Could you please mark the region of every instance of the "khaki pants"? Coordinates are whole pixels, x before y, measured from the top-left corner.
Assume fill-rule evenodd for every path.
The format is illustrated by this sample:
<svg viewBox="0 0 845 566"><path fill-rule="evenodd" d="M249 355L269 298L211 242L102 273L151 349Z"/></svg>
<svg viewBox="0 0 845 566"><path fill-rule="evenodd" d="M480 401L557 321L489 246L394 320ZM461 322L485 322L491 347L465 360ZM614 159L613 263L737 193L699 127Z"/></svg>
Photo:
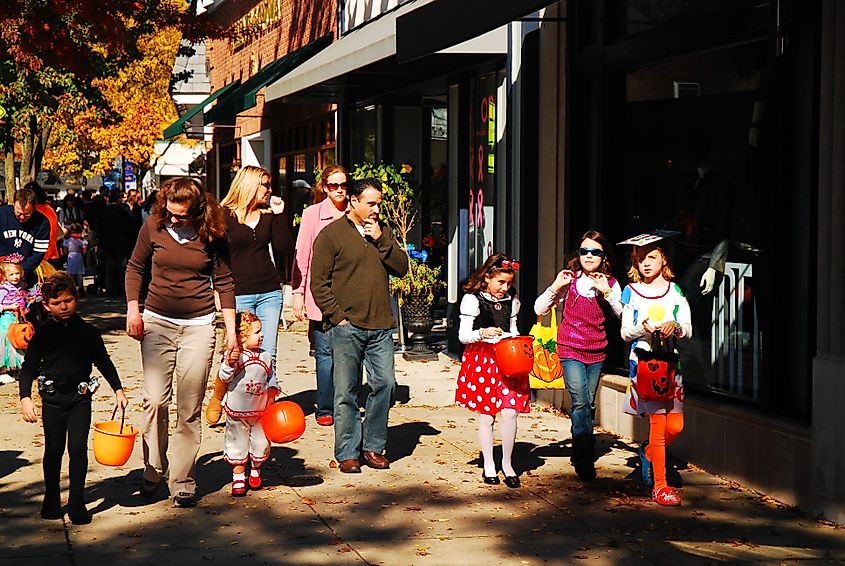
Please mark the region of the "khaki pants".
<svg viewBox="0 0 845 566"><path fill-rule="evenodd" d="M171 494L196 494L195 470L196 460L201 442L201 410L215 346L215 330L213 324L201 326L181 326L144 314L144 337L141 343L142 360L144 373L144 423L142 440L145 469L143 474L145 479L156 482L167 475ZM176 427L173 436L173 448L169 462L167 454L168 449L169 409L173 394L174 380L176 385L177 401Z"/></svg>

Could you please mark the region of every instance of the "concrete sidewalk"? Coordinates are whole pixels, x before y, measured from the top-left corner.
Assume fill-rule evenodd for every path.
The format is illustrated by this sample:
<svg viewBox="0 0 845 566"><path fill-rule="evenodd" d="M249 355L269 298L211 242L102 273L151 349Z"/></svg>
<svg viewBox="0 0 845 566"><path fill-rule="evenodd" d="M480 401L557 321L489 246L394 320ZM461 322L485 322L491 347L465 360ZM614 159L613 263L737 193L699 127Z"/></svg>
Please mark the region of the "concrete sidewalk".
<svg viewBox="0 0 845 566"><path fill-rule="evenodd" d="M279 336L281 382L285 396L301 404L309 415L307 432L295 443L274 446L264 472L266 487L237 500L229 497L230 468L222 459L223 427L205 427L197 472L202 499L197 509L176 509L163 491L153 503L138 495L142 457L139 441L127 466L108 469L90 457L87 498L94 517L92 525L78 527L67 522L40 520L42 428L21 421L15 385L0 386L0 517L0 564L110 564L119 562L191 565L211 563L308 564L472 565L510 562L518 564L565 564L583 560L632 564L697 564L711 561L790 563L845 563L845 535L839 526L804 517L770 499L676 461L669 481L683 487L683 508L659 508L640 484L635 446L605 433L599 436L598 480L588 486L577 481L570 467L569 419L540 409L520 417L515 460L524 487L515 490L482 484L474 417L468 411L451 406L457 364L443 355L437 362L413 364L397 359L398 403L391 411L387 455L393 463L385 472L366 468L361 475L341 475L333 459L333 428L318 427L313 419L314 375L303 324L294 324ZM133 404L126 414L131 423L140 424L141 371L138 345L123 334L122 304L93 298L82 307L107 334L106 340ZM113 396L102 390L96 395L94 421L110 419Z"/></svg>

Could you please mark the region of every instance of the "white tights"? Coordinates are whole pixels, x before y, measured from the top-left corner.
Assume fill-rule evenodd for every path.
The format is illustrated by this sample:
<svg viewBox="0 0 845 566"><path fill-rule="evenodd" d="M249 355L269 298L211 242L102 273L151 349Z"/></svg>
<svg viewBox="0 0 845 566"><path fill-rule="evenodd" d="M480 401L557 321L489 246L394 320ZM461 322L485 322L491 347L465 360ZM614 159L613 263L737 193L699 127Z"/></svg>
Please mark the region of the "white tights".
<svg viewBox="0 0 845 566"><path fill-rule="evenodd" d="M502 419L501 433L502 439L502 470L505 476L517 476L512 466L512 456L517 430L517 412L513 409L504 409L501 411ZM497 475L495 463L493 457L493 444L494 440L493 427L495 420L495 416L480 413L478 434L483 458L484 476L491 477Z"/></svg>

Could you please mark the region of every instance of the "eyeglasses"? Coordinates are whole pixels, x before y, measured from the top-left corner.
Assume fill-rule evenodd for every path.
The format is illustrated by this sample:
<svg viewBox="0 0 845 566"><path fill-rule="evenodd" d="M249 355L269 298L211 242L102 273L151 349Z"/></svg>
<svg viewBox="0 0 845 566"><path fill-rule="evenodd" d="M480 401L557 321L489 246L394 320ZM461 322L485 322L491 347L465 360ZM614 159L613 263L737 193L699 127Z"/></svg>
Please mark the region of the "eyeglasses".
<svg viewBox="0 0 845 566"><path fill-rule="evenodd" d="M329 191L333 191L339 189L347 190L348 183L347 182L337 183L332 183L328 182L327 181L326 186Z"/></svg>
<svg viewBox="0 0 845 566"><path fill-rule="evenodd" d="M604 255L604 251L602 249L594 248L579 248L578 252L580 256L592 255L596 257L601 257Z"/></svg>
<svg viewBox="0 0 845 566"><path fill-rule="evenodd" d="M500 266L507 269L509 268L515 270L513 271L517 271L520 269L520 265L518 261L512 260L501 260Z"/></svg>

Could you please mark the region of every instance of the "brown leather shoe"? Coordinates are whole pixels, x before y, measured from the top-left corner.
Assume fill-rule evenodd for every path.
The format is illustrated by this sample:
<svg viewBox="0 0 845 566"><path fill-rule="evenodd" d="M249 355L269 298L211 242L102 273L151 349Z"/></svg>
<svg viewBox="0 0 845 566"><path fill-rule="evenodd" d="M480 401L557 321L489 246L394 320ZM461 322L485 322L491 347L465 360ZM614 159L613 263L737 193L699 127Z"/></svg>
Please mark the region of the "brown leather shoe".
<svg viewBox="0 0 845 566"><path fill-rule="evenodd" d="M390 463L388 459L384 456L380 454L376 453L372 451L363 451L363 457L367 464L371 467L377 469L387 469L390 467Z"/></svg>
<svg viewBox="0 0 845 566"><path fill-rule="evenodd" d="M361 470L359 462L357 459L347 459L339 462L339 468L342 473L361 473Z"/></svg>

